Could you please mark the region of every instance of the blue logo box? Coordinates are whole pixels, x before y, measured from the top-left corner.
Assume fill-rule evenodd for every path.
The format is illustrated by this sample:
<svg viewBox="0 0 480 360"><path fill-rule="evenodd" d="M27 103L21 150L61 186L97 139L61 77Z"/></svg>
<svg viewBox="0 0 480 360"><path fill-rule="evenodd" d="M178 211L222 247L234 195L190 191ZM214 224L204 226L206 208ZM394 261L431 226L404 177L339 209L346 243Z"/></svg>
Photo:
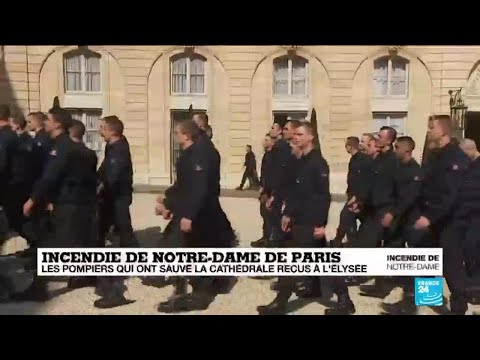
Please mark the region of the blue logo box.
<svg viewBox="0 0 480 360"><path fill-rule="evenodd" d="M443 278L415 278L415 306L443 306Z"/></svg>

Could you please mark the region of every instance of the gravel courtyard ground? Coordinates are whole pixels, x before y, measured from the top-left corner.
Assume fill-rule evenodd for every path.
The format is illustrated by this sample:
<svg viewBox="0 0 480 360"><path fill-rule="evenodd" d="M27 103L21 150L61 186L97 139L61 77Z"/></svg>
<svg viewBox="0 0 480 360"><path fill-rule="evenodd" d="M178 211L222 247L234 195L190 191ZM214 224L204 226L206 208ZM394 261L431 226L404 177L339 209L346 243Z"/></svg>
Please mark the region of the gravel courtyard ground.
<svg viewBox="0 0 480 360"><path fill-rule="evenodd" d="M30 303L31 302L0 304L0 314L76 314L80 315L107 314L134 314L149 315L158 314L156 310L158 302L165 300L171 293L172 289L170 286L161 289L143 285L139 278L132 278L127 281L128 288L127 297L136 301L132 304L114 309L100 310L93 307L93 303L97 298L92 288L85 288L67 292L65 282L51 282L50 288L55 297L44 304ZM271 281L246 278L240 278L230 294L218 296L206 311L194 312L188 314L233 315L256 315L256 306L269 303L274 297L275 293L269 289ZM258 239L261 234L261 219L259 215L259 205L257 200L250 198L226 198L221 198L222 205L234 227L240 233L241 247L248 247L250 241ZM135 194L134 202L131 208L133 224L139 239L143 246L154 247L159 238L160 229L165 227L166 223L163 219L155 216L153 212L153 208L156 195L150 194ZM324 290L324 298L318 301L308 302L292 297L291 304L291 314L302 315L310 314L319 315L324 313L325 305L335 298L328 289ZM357 309L357 315L365 315L382 314L381 300L360 296L358 287L350 287L350 293ZM327 231L329 238L333 237L338 221L338 216L343 204L335 201L331 206L330 221ZM401 289L395 288L384 302L397 302L401 297ZM423 315L440 313L442 308L422 307L418 313ZM23 240L16 239L7 244L7 251L22 244ZM480 306L470 306L468 314L480 310Z"/></svg>

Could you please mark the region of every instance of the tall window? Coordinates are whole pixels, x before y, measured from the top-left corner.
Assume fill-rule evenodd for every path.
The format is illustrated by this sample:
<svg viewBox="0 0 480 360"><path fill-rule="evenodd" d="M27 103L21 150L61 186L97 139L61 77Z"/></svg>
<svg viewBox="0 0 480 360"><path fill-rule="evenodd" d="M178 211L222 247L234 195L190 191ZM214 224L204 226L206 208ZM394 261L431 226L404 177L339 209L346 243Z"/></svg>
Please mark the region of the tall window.
<svg viewBox="0 0 480 360"><path fill-rule="evenodd" d="M408 72L409 70L408 61L400 57L391 58L389 57L383 57L374 61L374 74L373 78L374 92L374 96L408 96Z"/></svg>
<svg viewBox="0 0 480 360"><path fill-rule="evenodd" d="M274 73L274 80L273 89L274 95L307 95L308 77L308 61L302 57L296 56L291 57L287 56L277 58L273 60Z"/></svg>
<svg viewBox="0 0 480 360"><path fill-rule="evenodd" d="M190 56L182 54L172 57L171 64L171 94L205 94L205 67L206 59L198 54L194 54Z"/></svg>
<svg viewBox="0 0 480 360"><path fill-rule="evenodd" d="M83 140L86 146L93 150L97 152L97 156L101 155L103 141L99 133L100 124L101 112L100 110L92 110L74 109L71 110L72 118L82 121L84 123L86 130Z"/></svg>
<svg viewBox="0 0 480 360"><path fill-rule="evenodd" d="M405 126L407 117L407 113L373 113L373 127L372 131L377 132L383 126L389 126L393 128L397 131L397 136L403 136L405 133Z"/></svg>
<svg viewBox="0 0 480 360"><path fill-rule="evenodd" d="M72 51L64 55L64 68L65 90L67 92L101 92L101 57L99 54L89 51L77 51Z"/></svg>

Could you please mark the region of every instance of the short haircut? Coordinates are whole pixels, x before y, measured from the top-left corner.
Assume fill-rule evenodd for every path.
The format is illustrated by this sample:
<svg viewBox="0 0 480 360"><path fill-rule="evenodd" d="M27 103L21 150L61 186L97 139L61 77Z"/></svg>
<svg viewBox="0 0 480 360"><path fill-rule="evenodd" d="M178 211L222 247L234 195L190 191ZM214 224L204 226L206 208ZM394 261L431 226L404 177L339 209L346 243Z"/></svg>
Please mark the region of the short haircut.
<svg viewBox="0 0 480 360"><path fill-rule="evenodd" d="M438 122L445 132L449 135L451 134L452 130L452 121L450 116L448 115L431 115L428 120L429 122L432 121L438 121Z"/></svg>
<svg viewBox="0 0 480 360"><path fill-rule="evenodd" d="M363 132L362 137L367 137L368 139L368 141L375 140L374 134L372 133L364 133Z"/></svg>
<svg viewBox="0 0 480 360"><path fill-rule="evenodd" d="M22 116L18 117L16 117L12 118L12 122L18 126L23 130L26 127L27 123L24 117Z"/></svg>
<svg viewBox="0 0 480 360"><path fill-rule="evenodd" d="M43 112L37 111L39 112L32 112L27 115L30 116L34 118L42 124L44 123L47 118L47 117Z"/></svg>
<svg viewBox="0 0 480 360"><path fill-rule="evenodd" d="M457 137L451 137L450 142L455 145L460 145L461 142L460 141Z"/></svg>
<svg viewBox="0 0 480 360"><path fill-rule="evenodd" d="M197 141L200 135L200 129L196 123L192 120L187 120L189 121L184 121L177 124L179 125L177 125L182 133L189 136L192 140L193 142Z"/></svg>
<svg viewBox="0 0 480 360"><path fill-rule="evenodd" d="M247 147L251 150L252 150L252 146L250 145L246 145L246 147Z"/></svg>
<svg viewBox="0 0 480 360"><path fill-rule="evenodd" d="M204 126L207 126L209 121L208 116L206 113L202 112L195 112L192 117L192 119L195 115L199 117L202 122Z"/></svg>
<svg viewBox="0 0 480 360"><path fill-rule="evenodd" d="M55 122L59 123L64 130L68 130L73 120L70 113L65 109L56 107L49 109L49 112L52 116Z"/></svg>
<svg viewBox="0 0 480 360"><path fill-rule="evenodd" d="M291 120L287 121L287 125L289 122L291 126L294 130L295 129L302 125L302 122L299 120L298 120L294 119L296 120Z"/></svg>
<svg viewBox="0 0 480 360"><path fill-rule="evenodd" d="M76 138L81 139L82 139L86 131L85 126L82 121L74 119L73 121L72 119L72 125L70 126L69 131L70 135Z"/></svg>
<svg viewBox="0 0 480 360"><path fill-rule="evenodd" d="M111 130L118 136L122 136L124 131L124 126L122 121L115 115L110 115L112 116L107 116L102 119L107 126Z"/></svg>
<svg viewBox="0 0 480 360"><path fill-rule="evenodd" d="M299 127L303 127L306 131L309 134L315 136L315 131L313 125L309 122L305 121L304 123L303 121Z"/></svg>
<svg viewBox="0 0 480 360"><path fill-rule="evenodd" d="M0 120L8 121L11 116L10 106L3 104L1 105L0 106Z"/></svg>
<svg viewBox="0 0 480 360"><path fill-rule="evenodd" d="M349 136L351 137L347 137L346 141L346 145L350 146L355 149L358 149L359 147L359 142L360 144L359 138L354 136Z"/></svg>
<svg viewBox="0 0 480 360"><path fill-rule="evenodd" d="M414 140L409 136L402 136L397 139L397 142L402 143L406 143L409 148L410 151L412 151L415 149L415 145L416 145Z"/></svg>
<svg viewBox="0 0 480 360"><path fill-rule="evenodd" d="M467 138L465 138L460 142L460 146L463 148L477 151L477 147L475 141L471 139Z"/></svg>
<svg viewBox="0 0 480 360"><path fill-rule="evenodd" d="M393 128L389 126L382 126L380 129L380 131L387 131L388 135L388 137L391 143L393 143L396 141L397 135L397 131Z"/></svg>

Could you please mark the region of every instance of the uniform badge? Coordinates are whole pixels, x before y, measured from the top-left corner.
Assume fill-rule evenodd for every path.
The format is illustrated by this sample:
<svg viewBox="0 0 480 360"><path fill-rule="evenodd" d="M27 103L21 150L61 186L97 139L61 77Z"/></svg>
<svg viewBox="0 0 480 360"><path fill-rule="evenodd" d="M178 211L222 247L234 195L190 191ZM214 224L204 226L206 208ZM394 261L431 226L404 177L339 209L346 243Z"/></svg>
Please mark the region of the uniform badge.
<svg viewBox="0 0 480 360"><path fill-rule="evenodd" d="M113 164L117 161L113 158L111 160L112 165Z"/></svg>
<svg viewBox="0 0 480 360"><path fill-rule="evenodd" d="M195 167L195 171L202 171L203 169L198 163Z"/></svg>
<svg viewBox="0 0 480 360"><path fill-rule="evenodd" d="M321 176L324 177L328 177L328 173L322 173Z"/></svg>
<svg viewBox="0 0 480 360"><path fill-rule="evenodd" d="M41 142L37 142L37 146L41 147L42 145L42 143Z"/></svg>
<svg viewBox="0 0 480 360"><path fill-rule="evenodd" d="M413 180L415 181L419 181L420 179L420 177L419 176L415 176Z"/></svg>
<svg viewBox="0 0 480 360"><path fill-rule="evenodd" d="M57 153L55 149L54 149L50 151L50 155L55 156L57 155Z"/></svg>
<svg viewBox="0 0 480 360"><path fill-rule="evenodd" d="M456 164L455 163L452 167L453 170L458 170L459 168L460 167Z"/></svg>

